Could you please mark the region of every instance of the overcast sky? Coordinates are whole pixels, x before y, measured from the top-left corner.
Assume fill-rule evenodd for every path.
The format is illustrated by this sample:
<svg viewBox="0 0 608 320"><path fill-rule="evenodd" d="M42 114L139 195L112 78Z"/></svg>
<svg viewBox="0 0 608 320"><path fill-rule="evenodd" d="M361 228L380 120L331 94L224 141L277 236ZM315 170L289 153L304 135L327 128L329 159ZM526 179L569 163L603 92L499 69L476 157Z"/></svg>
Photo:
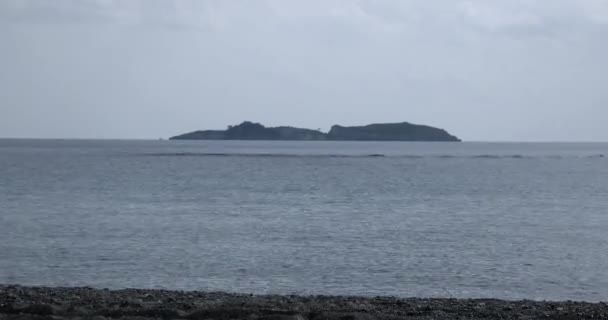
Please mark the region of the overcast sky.
<svg viewBox="0 0 608 320"><path fill-rule="evenodd" d="M270 125L291 125L328 130L332 124L355 125L377 122L413 122L441 127L466 140L551 141L608 141L608 0L292 0L0 0L0 137L97 138L160 138L198 129L219 129L248 119Z"/></svg>

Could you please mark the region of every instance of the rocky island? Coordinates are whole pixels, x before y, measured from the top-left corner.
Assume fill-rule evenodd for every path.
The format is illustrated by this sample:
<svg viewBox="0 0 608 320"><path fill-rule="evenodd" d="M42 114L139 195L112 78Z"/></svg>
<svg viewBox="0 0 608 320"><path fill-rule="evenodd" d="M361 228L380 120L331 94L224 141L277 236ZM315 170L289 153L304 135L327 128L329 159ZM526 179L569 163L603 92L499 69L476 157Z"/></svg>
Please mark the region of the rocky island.
<svg viewBox="0 0 608 320"><path fill-rule="evenodd" d="M266 127L262 124L246 121L238 125L230 126L225 130L208 130L196 131L169 138L173 140L275 140L308 141L320 141L324 140L331 141L436 141L457 142L461 140L444 130L428 126L412 124L407 122L397 123L373 124L362 126L345 127L335 124L328 133L315 130L285 126L273 127Z"/></svg>

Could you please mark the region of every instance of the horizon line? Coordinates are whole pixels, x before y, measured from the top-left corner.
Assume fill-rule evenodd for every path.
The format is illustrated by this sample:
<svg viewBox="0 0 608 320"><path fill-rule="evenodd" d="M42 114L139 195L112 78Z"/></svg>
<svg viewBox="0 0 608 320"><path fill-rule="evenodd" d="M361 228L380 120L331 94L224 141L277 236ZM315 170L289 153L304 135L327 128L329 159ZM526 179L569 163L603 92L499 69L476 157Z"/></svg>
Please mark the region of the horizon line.
<svg viewBox="0 0 608 320"><path fill-rule="evenodd" d="M0 137L0 140L22 140L61 141L177 141L181 142L186 141L244 141L297 142L379 142L393 142L397 143L402 142L425 143L438 143L445 142L454 143L450 141L405 141L383 140L352 140L348 141L330 140L237 140L224 140L220 139L216 140L207 139L195 140L170 140L170 138L165 138L161 137L157 138L93 138L85 137L81 138L77 137L48 137L44 138L34 137ZM518 140L463 140L459 143L608 143L608 141L602 140Z"/></svg>

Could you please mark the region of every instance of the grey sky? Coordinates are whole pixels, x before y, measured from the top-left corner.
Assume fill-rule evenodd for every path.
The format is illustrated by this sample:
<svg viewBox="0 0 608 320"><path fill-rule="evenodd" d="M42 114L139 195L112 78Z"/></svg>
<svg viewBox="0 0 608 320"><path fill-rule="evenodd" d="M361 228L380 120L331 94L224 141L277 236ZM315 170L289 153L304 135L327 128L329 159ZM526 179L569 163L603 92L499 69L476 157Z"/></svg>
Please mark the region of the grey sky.
<svg viewBox="0 0 608 320"><path fill-rule="evenodd" d="M608 141L608 0L435 0L0 0L0 137L154 138L163 137L197 129L216 129L248 119L270 125L291 125L327 130L333 124L354 125L375 122L409 121L442 127L466 140Z"/></svg>

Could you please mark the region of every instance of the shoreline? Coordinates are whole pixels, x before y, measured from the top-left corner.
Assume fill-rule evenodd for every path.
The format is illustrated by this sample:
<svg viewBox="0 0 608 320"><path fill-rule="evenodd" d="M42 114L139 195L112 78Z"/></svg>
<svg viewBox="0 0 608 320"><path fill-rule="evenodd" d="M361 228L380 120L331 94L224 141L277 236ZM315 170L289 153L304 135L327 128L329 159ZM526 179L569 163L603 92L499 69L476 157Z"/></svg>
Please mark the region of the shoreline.
<svg viewBox="0 0 608 320"><path fill-rule="evenodd" d="M93 319L97 320L112 319L217 319L330 320L420 319L577 319L608 319L608 307L607 303L531 301L511 301L492 299L466 299L370 297L271 295L240 294L217 292L177 291L146 289L131 289L115 290L86 288L36 287L13 285L0 285L0 319L20 320L25 319Z"/></svg>

